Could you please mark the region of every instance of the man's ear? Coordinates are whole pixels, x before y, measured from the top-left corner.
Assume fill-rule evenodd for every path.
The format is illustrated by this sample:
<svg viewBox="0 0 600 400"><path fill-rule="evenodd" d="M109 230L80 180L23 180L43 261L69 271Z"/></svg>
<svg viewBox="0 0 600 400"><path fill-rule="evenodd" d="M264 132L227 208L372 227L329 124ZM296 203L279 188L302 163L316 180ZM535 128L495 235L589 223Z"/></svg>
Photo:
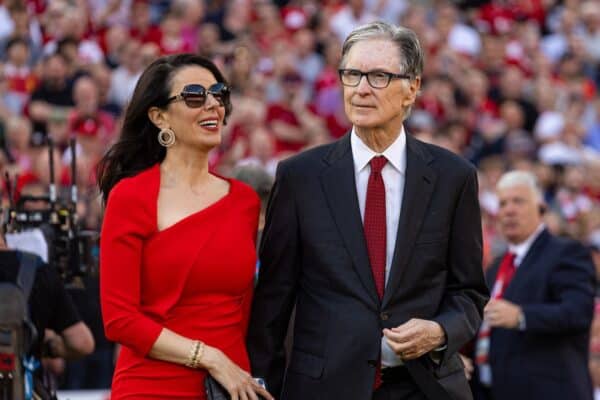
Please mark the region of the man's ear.
<svg viewBox="0 0 600 400"><path fill-rule="evenodd" d="M167 115L166 117L164 110L158 107L154 106L149 109L147 113L149 119L156 127L160 129L169 127Z"/></svg>
<svg viewBox="0 0 600 400"><path fill-rule="evenodd" d="M409 80L409 95L405 98L403 106L406 107L410 106L415 103L418 93L419 95L421 84L421 78L422 77L418 76L413 79Z"/></svg>

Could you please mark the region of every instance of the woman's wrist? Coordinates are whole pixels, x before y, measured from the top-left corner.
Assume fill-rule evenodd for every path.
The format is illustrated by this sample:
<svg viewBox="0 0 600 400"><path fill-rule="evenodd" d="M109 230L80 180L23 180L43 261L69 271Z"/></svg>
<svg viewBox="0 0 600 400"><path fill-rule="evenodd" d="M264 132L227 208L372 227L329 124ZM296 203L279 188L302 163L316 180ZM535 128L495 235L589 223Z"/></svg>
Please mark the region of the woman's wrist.
<svg viewBox="0 0 600 400"><path fill-rule="evenodd" d="M189 350L188 357L185 364L188 368L197 369L202 366L202 361L204 353L206 346L204 342L198 340L194 340Z"/></svg>
<svg viewBox="0 0 600 400"><path fill-rule="evenodd" d="M200 360L200 368L206 369L209 373L217 368L218 363L220 358L219 358L218 354L220 350L214 347L209 346L205 345L204 351Z"/></svg>

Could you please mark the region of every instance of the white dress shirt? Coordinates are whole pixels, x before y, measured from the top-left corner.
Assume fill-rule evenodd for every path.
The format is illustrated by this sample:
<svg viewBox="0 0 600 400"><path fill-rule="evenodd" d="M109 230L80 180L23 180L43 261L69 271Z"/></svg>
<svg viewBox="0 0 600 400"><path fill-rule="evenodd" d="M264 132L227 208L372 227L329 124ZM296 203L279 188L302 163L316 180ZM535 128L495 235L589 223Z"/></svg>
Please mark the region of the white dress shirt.
<svg viewBox="0 0 600 400"><path fill-rule="evenodd" d="M406 135L403 127L396 140L382 153L377 153L368 147L358 136L353 128L350 139L355 171L355 180L361 217L364 223L366 197L368 182L371 170L369 162L375 156L384 156L388 162L383 168L381 173L385 186L386 214L386 249L385 280L387 285L395 246L404 190L406 166ZM381 358L382 366L387 367L402 365L402 361L394 352L387 343L386 338L382 337L381 350L382 348Z"/></svg>
<svg viewBox="0 0 600 400"><path fill-rule="evenodd" d="M509 244L508 249L509 252L515 254L515 259L514 264L516 269L518 268L527 254L531 246L545 227L545 223L541 223L531 235L523 242L519 244Z"/></svg>

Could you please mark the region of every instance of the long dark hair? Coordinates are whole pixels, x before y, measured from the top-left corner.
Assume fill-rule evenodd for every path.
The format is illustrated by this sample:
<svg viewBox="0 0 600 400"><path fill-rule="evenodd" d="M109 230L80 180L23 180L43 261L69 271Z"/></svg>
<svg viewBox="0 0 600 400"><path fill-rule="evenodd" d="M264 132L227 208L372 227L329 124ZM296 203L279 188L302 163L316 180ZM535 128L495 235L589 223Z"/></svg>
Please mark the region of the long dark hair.
<svg viewBox="0 0 600 400"><path fill-rule="evenodd" d="M169 96L173 77L178 70L187 66L198 66L209 70L218 82L227 83L223 75L212 61L204 57L192 54L180 54L160 58L151 63L143 72L137 83L126 111L119 139L107 152L100 161L97 168L98 185L105 203L112 188L123 178L133 176L155 164L163 161L167 151L157 140L159 130L150 120L147 114L151 107L167 108L167 100ZM231 113L232 107L228 101L225 105L225 118Z"/></svg>

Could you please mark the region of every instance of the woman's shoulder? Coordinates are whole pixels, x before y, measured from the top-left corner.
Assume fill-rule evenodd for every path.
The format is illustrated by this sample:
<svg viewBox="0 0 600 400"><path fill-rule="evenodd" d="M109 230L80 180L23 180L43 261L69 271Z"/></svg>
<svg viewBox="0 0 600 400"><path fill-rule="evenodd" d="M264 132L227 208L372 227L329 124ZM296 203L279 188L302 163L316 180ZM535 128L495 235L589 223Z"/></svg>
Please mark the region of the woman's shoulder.
<svg viewBox="0 0 600 400"><path fill-rule="evenodd" d="M245 200L253 204L259 205L260 201L259 197L255 190L251 186L244 182L233 178L227 178L231 186L230 193L237 198Z"/></svg>
<svg viewBox="0 0 600 400"><path fill-rule="evenodd" d="M104 233L106 224L115 227L115 221L117 221L121 229L134 227L142 232L150 234L156 227L156 202L160 176L158 173L158 166L148 168L133 176L121 179L112 189L109 194L106 206L103 230Z"/></svg>
<svg viewBox="0 0 600 400"><path fill-rule="evenodd" d="M122 201L135 201L138 205L140 201L142 202L150 200L152 191L156 189L160 178L158 164L156 164L132 176L126 177L120 180L112 189L109 195L109 201L112 199Z"/></svg>

